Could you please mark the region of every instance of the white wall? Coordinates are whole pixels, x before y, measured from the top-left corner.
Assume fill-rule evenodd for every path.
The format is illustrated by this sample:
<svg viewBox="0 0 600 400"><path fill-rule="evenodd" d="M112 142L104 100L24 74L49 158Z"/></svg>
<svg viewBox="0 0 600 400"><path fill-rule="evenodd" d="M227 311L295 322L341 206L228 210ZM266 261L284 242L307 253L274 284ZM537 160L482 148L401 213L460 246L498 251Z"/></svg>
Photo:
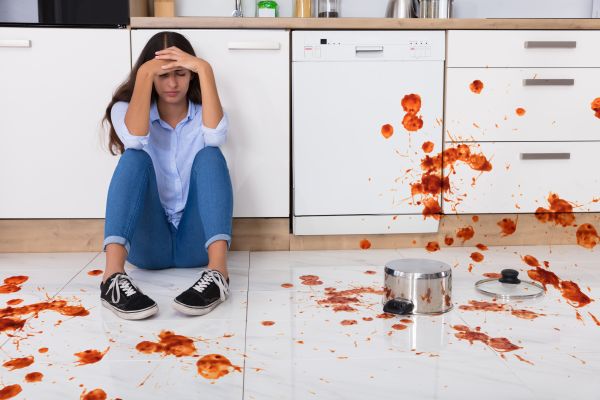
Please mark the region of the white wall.
<svg viewBox="0 0 600 400"><path fill-rule="evenodd" d="M593 0L454 0L454 16L460 18L591 18ZM234 8L235 0L176 0L176 14L182 16L229 16ZM343 17L384 17L388 0L339 0L341 4L341 12ZM280 7L280 16L285 17L292 16L294 0L278 0ZM256 0L242 0L245 16L254 16Z"/></svg>

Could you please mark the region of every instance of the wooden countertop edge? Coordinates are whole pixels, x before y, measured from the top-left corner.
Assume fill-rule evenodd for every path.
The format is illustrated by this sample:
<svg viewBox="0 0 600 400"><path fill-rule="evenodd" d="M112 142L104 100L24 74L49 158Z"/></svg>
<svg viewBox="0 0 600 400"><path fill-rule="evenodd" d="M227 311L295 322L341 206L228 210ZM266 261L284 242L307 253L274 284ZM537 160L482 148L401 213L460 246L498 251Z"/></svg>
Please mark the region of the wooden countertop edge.
<svg viewBox="0 0 600 400"><path fill-rule="evenodd" d="M208 28L223 29L228 28L261 29L320 29L335 30L340 29L409 30L466 30L477 29L488 30L503 29L584 30L600 30L600 19L404 19L382 18L348 18L330 19L308 18L260 18L204 17L131 17L131 28L162 28L166 29L193 28Z"/></svg>

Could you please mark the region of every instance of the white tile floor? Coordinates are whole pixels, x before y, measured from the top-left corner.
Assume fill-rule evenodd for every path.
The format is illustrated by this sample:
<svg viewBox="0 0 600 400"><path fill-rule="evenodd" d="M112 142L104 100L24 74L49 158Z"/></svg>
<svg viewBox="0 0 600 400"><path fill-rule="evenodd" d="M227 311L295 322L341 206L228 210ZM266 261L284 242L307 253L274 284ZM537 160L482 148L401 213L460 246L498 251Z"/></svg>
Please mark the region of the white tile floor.
<svg viewBox="0 0 600 400"><path fill-rule="evenodd" d="M9 299L24 300L13 308L60 298L72 305L84 305L90 315L69 317L50 310L28 315L23 329L0 331L0 363L33 355L33 364L15 370L0 366L0 399L12 398L6 393L21 390L14 399L53 399L82 398L96 388L102 389L109 399L343 399L600 399L600 328L590 315L600 316L600 297L579 310L583 321L576 319L576 311L551 287L543 298L517 305L545 315L534 320L519 319L507 312L462 311L458 306L473 300L485 300L472 286L486 272L496 272L510 266L524 273L530 268L519 257L528 254L550 262L550 269L562 279L576 281L592 299L600 292L600 253L575 246L495 247L483 252L485 260L468 270L474 248L447 248L433 254L421 249L296 252L235 252L230 255L231 299L206 316L191 318L177 313L170 305L173 297L193 283L198 270L143 271L128 265L128 272L145 292L157 301L161 311L153 318L138 322L121 320L100 306L98 285L102 277L88 275L88 271L104 268L104 253L34 254L0 254L0 279L18 275L30 277L17 292L0 294L0 329L10 321ZM384 262L401 257L421 257L441 260L453 265L453 301L456 306L450 313L436 317L414 317L406 330L398 331L391 328L401 318L379 319L381 296L363 293L357 312L336 312L316 302L325 297L324 288L382 287ZM156 341L163 329L192 338L195 354L188 356L140 353L135 346L142 341ZM477 327L492 337L505 337L522 348L502 355L483 343L458 340L453 325ZM217 379L208 379L199 374L196 362L207 354L220 354L240 368ZM78 365L76 352L109 350L97 363ZM300 275L318 275L323 285L303 286ZM41 382L27 383L24 376L34 371L43 373ZM354 319L358 324L343 327L341 320ZM294 284L290 289L282 287L283 282ZM264 320L275 324L264 326ZM369 269L377 274L364 274Z"/></svg>

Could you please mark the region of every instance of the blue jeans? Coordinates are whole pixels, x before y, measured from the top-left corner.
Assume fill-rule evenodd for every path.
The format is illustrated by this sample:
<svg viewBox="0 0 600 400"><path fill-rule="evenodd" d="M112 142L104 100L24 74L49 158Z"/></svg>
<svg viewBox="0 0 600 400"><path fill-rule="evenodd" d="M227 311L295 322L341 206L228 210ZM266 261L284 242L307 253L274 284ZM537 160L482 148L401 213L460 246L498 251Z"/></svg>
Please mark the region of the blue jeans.
<svg viewBox="0 0 600 400"><path fill-rule="evenodd" d="M110 183L107 200L103 249L110 243L117 243L124 246L128 254L127 261L140 268L149 269L159 269L173 267L199 267L208 265L207 247L216 240L226 240L228 249L231 241L233 202L232 186L225 158L218 147L205 147L196 154L192 167L188 197L178 228L169 222L160 201L154 166L149 155L141 150L127 149L121 156Z"/></svg>

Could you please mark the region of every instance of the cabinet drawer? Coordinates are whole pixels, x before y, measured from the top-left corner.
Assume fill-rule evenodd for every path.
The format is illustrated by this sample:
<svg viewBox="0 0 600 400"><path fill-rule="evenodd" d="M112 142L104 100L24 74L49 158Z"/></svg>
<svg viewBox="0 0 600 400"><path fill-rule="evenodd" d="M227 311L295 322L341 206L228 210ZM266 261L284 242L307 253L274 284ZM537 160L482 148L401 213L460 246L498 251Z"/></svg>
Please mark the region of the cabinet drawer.
<svg viewBox="0 0 600 400"><path fill-rule="evenodd" d="M600 66L600 52L598 52L598 43L600 39L600 31L525 31L521 30L499 31L492 31L454 30L448 32L448 67L596 67Z"/></svg>
<svg viewBox="0 0 600 400"><path fill-rule="evenodd" d="M600 202L593 202L594 198L600 197L600 177L596 163L600 149L600 142L554 143L478 143L477 151L486 155L493 165L492 171L481 174L457 164L456 173L450 176L453 193L465 198L457 204L452 201L445 202L443 208L445 213L532 213L539 207L548 208L548 195L555 192L561 198L573 203L575 212L600 211Z"/></svg>
<svg viewBox="0 0 600 400"><path fill-rule="evenodd" d="M446 140L465 141L569 141L600 140L600 120L592 109L591 103L600 96L600 68L538 68L520 69L452 68L447 70L446 115ZM469 86L476 80L483 82L483 88L479 94L474 93ZM516 108L522 108L526 113L521 116L517 115Z"/></svg>

